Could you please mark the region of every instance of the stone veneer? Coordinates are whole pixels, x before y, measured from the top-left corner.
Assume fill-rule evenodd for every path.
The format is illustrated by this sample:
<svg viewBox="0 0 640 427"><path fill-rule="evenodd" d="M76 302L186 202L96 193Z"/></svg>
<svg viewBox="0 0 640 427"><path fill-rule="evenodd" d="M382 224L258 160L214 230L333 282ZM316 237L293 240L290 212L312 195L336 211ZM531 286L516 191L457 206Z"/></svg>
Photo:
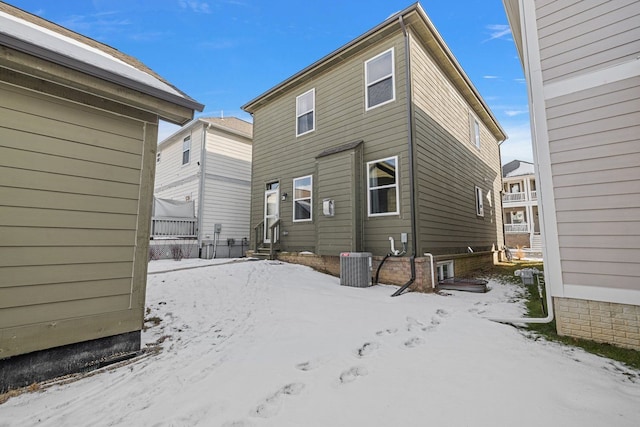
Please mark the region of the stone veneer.
<svg viewBox="0 0 640 427"><path fill-rule="evenodd" d="M554 301L557 333L562 335L613 344L620 347L630 348L640 350L640 306L585 300L555 297Z"/></svg>

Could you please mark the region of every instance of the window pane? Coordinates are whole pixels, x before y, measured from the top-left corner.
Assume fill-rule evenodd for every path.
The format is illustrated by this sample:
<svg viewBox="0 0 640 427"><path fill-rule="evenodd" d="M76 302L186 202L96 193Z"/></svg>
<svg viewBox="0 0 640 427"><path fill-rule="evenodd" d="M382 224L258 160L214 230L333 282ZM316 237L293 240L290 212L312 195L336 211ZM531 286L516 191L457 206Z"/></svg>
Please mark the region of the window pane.
<svg viewBox="0 0 640 427"><path fill-rule="evenodd" d="M309 92L303 95L302 95L297 98L297 114L298 116L305 113L309 112L313 109L314 99L314 92Z"/></svg>
<svg viewBox="0 0 640 427"><path fill-rule="evenodd" d="M375 163L369 164L369 186L370 188L388 185L395 185L396 167L396 162L395 158L385 160Z"/></svg>
<svg viewBox="0 0 640 427"><path fill-rule="evenodd" d="M294 198L297 199L311 198L311 180L310 176L305 178L295 180L295 189Z"/></svg>
<svg viewBox="0 0 640 427"><path fill-rule="evenodd" d="M300 200L295 202L295 215L294 219L298 220L311 219L311 205L310 200Z"/></svg>
<svg viewBox="0 0 640 427"><path fill-rule="evenodd" d="M190 152L191 151L187 150L183 152L182 164L186 164L189 163L190 157Z"/></svg>
<svg viewBox="0 0 640 427"><path fill-rule="evenodd" d="M393 52L389 51L375 59L368 62L367 65L367 85L392 74L392 53Z"/></svg>
<svg viewBox="0 0 640 427"><path fill-rule="evenodd" d="M303 115L299 117L298 118L298 135L302 134L309 131L313 130L314 127L313 124L314 115L312 111L308 113Z"/></svg>
<svg viewBox="0 0 640 427"><path fill-rule="evenodd" d="M390 100L393 98L393 81L391 77L388 78L368 87L368 107L370 108L377 105Z"/></svg>
<svg viewBox="0 0 640 427"><path fill-rule="evenodd" d="M386 188L373 190L370 191L370 213L373 214L386 213L393 212L397 212L396 199L396 190L395 186L390 188Z"/></svg>

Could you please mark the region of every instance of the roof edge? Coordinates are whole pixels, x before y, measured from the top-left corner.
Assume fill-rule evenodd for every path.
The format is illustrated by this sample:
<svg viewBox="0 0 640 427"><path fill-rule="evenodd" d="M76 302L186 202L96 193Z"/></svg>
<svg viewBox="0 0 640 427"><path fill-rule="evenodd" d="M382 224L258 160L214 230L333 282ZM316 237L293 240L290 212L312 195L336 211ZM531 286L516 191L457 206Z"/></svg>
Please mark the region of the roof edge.
<svg viewBox="0 0 640 427"><path fill-rule="evenodd" d="M162 147L166 145L175 137L179 134L185 131L194 127L199 123L203 124L205 126L210 126L215 128L253 141L253 137L250 135L240 131L226 127L215 124L206 120L206 117L199 117L193 119L168 136L158 143L158 148Z"/></svg>
<svg viewBox="0 0 640 427"><path fill-rule="evenodd" d="M142 93L176 105L198 111L203 111L204 105L187 96L182 97L145 84L87 63L78 60L62 54L54 52L34 44L16 38L4 33L0 33L0 44L15 50L83 73Z"/></svg>

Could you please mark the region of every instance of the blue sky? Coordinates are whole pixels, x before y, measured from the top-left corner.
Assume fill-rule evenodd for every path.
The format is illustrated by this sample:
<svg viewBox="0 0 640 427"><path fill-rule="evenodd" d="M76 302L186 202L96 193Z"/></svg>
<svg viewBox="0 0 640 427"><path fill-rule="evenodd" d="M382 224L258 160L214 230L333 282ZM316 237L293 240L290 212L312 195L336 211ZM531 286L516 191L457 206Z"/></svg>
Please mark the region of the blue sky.
<svg viewBox="0 0 640 427"><path fill-rule="evenodd" d="M334 0L299 2L287 0L68 0L62 1L40 0L8 0L11 4L107 44L137 58L206 107L201 116L233 116L251 120L239 107L312 63L380 23L392 14L409 6L412 0ZM451 50L510 137L502 146L502 163L515 159L532 161L526 85L501 0L423 0L421 4ZM178 128L164 123L161 127L161 139Z"/></svg>

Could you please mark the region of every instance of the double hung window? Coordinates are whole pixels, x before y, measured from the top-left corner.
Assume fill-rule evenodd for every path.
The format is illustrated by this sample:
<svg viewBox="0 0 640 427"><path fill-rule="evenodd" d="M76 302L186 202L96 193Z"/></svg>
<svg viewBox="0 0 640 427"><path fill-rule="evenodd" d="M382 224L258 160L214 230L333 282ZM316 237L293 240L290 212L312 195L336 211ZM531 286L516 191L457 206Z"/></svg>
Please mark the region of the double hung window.
<svg viewBox="0 0 640 427"><path fill-rule="evenodd" d="M365 80L366 90L365 95L366 109L368 110L393 101L395 97L394 68L394 50L390 49L365 62Z"/></svg>
<svg viewBox="0 0 640 427"><path fill-rule="evenodd" d="M190 163L190 156L191 140L191 136L186 136L183 141L182 160L182 165L184 165Z"/></svg>
<svg viewBox="0 0 640 427"><path fill-rule="evenodd" d="M483 195L483 190L480 188L476 186L475 189L476 203L476 215L479 216L483 217L484 216Z"/></svg>
<svg viewBox="0 0 640 427"><path fill-rule="evenodd" d="M369 216L393 215L399 213L398 168L398 156L374 161L367 163L368 212Z"/></svg>
<svg viewBox="0 0 640 427"><path fill-rule="evenodd" d="M293 222L312 221L312 175L293 179L294 196L293 197Z"/></svg>
<svg viewBox="0 0 640 427"><path fill-rule="evenodd" d="M315 89L311 89L296 98L296 136L300 136L315 130Z"/></svg>

